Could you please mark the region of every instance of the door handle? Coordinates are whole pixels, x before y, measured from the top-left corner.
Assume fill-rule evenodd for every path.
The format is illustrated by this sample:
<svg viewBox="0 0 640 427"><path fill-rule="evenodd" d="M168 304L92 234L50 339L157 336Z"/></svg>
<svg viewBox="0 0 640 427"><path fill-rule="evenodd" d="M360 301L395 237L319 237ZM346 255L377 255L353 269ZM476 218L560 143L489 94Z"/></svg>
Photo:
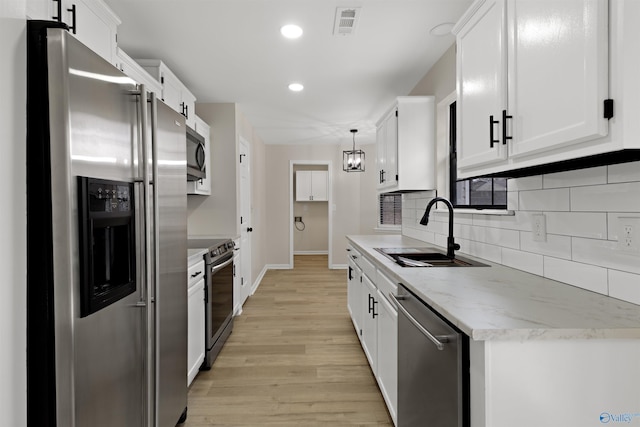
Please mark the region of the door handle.
<svg viewBox="0 0 640 427"><path fill-rule="evenodd" d="M248 227L247 230L247 232L252 232L253 230L253 228L252 227Z"/></svg>
<svg viewBox="0 0 640 427"><path fill-rule="evenodd" d="M493 148L494 144L499 143L499 140L495 139L494 138L494 125L499 123L499 121L498 120L494 120L494 116L490 115L489 119L490 125L490 148Z"/></svg>
<svg viewBox="0 0 640 427"><path fill-rule="evenodd" d="M502 114L502 135L503 139L502 144L505 145L507 144L507 140L511 140L513 136L507 136L507 122L506 124L507 119L511 119L514 118L510 115L507 115L507 111L503 109Z"/></svg>

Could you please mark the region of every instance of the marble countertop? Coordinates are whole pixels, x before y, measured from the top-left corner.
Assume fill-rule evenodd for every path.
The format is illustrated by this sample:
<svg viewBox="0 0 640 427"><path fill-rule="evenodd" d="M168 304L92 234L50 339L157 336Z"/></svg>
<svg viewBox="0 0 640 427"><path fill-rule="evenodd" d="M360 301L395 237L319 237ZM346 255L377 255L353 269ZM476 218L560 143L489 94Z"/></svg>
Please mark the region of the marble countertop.
<svg viewBox="0 0 640 427"><path fill-rule="evenodd" d="M395 281L403 284L474 340L599 339L640 339L640 306L528 273L465 255L466 258L476 259L490 267L430 268L413 268L401 267L378 252L373 248L426 247L436 246L400 235L351 235L346 238L382 272Z"/></svg>
<svg viewBox="0 0 640 427"><path fill-rule="evenodd" d="M193 265L199 261L203 260L204 255L207 251L207 248L204 248L200 249L187 249L188 265L189 266Z"/></svg>

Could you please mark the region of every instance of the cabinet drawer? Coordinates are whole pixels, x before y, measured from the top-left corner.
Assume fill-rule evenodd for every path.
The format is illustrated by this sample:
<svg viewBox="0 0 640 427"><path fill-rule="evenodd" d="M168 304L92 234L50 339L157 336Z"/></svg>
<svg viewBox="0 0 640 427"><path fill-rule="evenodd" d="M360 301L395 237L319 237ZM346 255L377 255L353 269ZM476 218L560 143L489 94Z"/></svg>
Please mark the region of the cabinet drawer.
<svg viewBox="0 0 640 427"><path fill-rule="evenodd" d="M390 300L389 293L397 295L397 283L396 283L390 279L385 275L381 273L379 273L377 278L377 282L376 282L378 289L383 296L388 300Z"/></svg>
<svg viewBox="0 0 640 427"><path fill-rule="evenodd" d="M377 273L376 268L372 262L365 258L366 257L360 256L358 264L364 274L366 274L373 283L377 283Z"/></svg>
<svg viewBox="0 0 640 427"><path fill-rule="evenodd" d="M362 256L360 252L356 250L353 246L348 246L347 250L348 256L351 260L353 260L360 268L360 260Z"/></svg>
<svg viewBox="0 0 640 427"><path fill-rule="evenodd" d="M205 270L205 265L204 260L202 260L188 267L188 276L187 276L189 287L193 286L195 284L200 280L204 278Z"/></svg>

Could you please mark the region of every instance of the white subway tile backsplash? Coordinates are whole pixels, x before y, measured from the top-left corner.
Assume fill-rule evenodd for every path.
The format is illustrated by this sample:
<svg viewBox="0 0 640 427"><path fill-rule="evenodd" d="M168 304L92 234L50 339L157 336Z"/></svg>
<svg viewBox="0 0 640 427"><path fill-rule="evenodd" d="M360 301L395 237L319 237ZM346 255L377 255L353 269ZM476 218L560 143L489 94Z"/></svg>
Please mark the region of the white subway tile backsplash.
<svg viewBox="0 0 640 427"><path fill-rule="evenodd" d="M546 229L547 233L569 236L583 237L599 239L607 239L607 213L563 212L548 212L546 215Z"/></svg>
<svg viewBox="0 0 640 427"><path fill-rule="evenodd" d="M626 252L618 250L617 246L617 242L613 241L579 238L575 237L572 240L572 259L575 261L633 273L640 274L640 255L635 253Z"/></svg>
<svg viewBox="0 0 640 427"><path fill-rule="evenodd" d="M608 291L607 269L601 267L564 260L551 257L544 257L544 276L551 279L563 282L588 290L606 295Z"/></svg>
<svg viewBox="0 0 640 427"><path fill-rule="evenodd" d="M515 178L507 180L507 187L508 191L514 191L533 190L542 189L542 176L533 176L531 177Z"/></svg>
<svg viewBox="0 0 640 427"><path fill-rule="evenodd" d="M640 254L618 250L619 217L640 217L640 161L551 174L508 180L507 206L515 215L505 216L457 212L455 216L454 235L461 248L460 252L620 299L640 304ZM418 224L426 206L436 194L429 192L403 194L403 234L428 243L446 247L448 230L448 212L442 205L432 212L429 228ZM531 215L541 212L546 215L547 242L533 242Z"/></svg>
<svg viewBox="0 0 640 427"><path fill-rule="evenodd" d="M607 166L602 166L593 168L576 170L543 175L543 188L561 188L592 185L607 184Z"/></svg>
<svg viewBox="0 0 640 427"><path fill-rule="evenodd" d="M618 241L619 237L618 235L621 227L620 218L627 218L631 217L640 218L640 213L632 213L609 212L607 215L608 225L607 223L608 233L608 240Z"/></svg>
<svg viewBox="0 0 640 427"><path fill-rule="evenodd" d="M616 270L608 270L609 276L608 275L609 284L609 295L616 298L631 302L636 304L640 304L640 275Z"/></svg>
<svg viewBox="0 0 640 427"><path fill-rule="evenodd" d="M524 251L560 258L571 259L571 237L548 234L545 242L533 241L533 233L529 232L520 232L520 237L521 241L520 245L520 249Z"/></svg>
<svg viewBox="0 0 640 427"><path fill-rule="evenodd" d="M625 182L640 181L640 162L629 162L631 163L626 163L608 166L608 183L618 183Z"/></svg>
<svg viewBox="0 0 640 427"><path fill-rule="evenodd" d="M562 189L535 190L533 191L523 191L519 192L519 209L525 211L570 211L570 191L567 187Z"/></svg>
<svg viewBox="0 0 640 427"><path fill-rule="evenodd" d="M577 211L608 212L640 212L640 182L633 183L624 183L571 188L571 211Z"/></svg>
<svg viewBox="0 0 640 427"><path fill-rule="evenodd" d="M465 240L456 241L461 245L460 252L488 260L492 262L498 263L502 264L502 250L500 246Z"/></svg>
<svg viewBox="0 0 640 427"><path fill-rule="evenodd" d="M507 194L507 209L515 211L519 209L519 192L513 191L508 191Z"/></svg>
<svg viewBox="0 0 640 427"><path fill-rule="evenodd" d="M514 268L525 271L542 276L543 274L543 256L541 255L506 248L502 248L502 264Z"/></svg>

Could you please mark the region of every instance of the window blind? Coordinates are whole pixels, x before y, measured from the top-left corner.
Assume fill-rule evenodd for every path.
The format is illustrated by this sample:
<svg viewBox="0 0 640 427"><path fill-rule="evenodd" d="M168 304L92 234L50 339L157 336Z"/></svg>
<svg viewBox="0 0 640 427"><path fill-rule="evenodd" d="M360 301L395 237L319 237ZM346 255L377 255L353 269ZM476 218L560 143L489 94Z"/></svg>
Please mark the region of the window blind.
<svg viewBox="0 0 640 427"><path fill-rule="evenodd" d="M402 221L402 194L379 194L379 225L401 225Z"/></svg>

